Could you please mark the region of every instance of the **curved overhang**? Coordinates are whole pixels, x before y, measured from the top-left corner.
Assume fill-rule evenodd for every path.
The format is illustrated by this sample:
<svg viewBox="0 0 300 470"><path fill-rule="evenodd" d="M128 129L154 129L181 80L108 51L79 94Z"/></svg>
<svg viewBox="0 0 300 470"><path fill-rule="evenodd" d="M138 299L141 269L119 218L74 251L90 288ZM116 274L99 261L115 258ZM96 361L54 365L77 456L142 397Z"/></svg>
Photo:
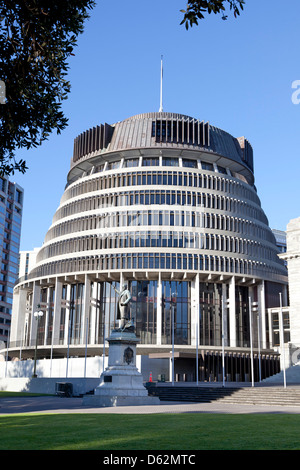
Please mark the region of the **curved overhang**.
<svg viewBox="0 0 300 470"><path fill-rule="evenodd" d="M149 147L150 148L138 149L125 149L117 151L94 152L87 155L71 168L67 177L67 187L86 174L90 174L93 168L94 167L102 163L114 161L123 158L132 158L142 156L169 156L187 158L193 158L216 164L227 168L233 173L237 173L241 175L247 180L250 185L254 185L254 176L251 170L240 162L233 160L220 154L215 153L206 149L180 149L172 147L171 148L165 147L161 148ZM114 173L116 170L109 170Z"/></svg>
<svg viewBox="0 0 300 470"><path fill-rule="evenodd" d="M189 281L193 280L198 276L200 281L205 282L224 282L229 281L233 276L237 285L252 286L259 285L262 280L272 281L288 285L288 279L286 275L281 274L277 274L275 279L273 274L263 276L256 275L220 272L200 271L193 271L166 269L162 270L150 269L137 269L133 270L123 270L117 269L105 271L83 271L59 273L54 275L47 275L41 276L33 272L25 276L18 279L14 287L14 292L17 293L19 289L32 290L35 283L42 287L55 285L57 280L64 284L84 283L87 275L92 282L120 282L122 275L124 279L144 280L145 278L149 280L156 280L159 278L170 281L174 280L181 281Z"/></svg>
<svg viewBox="0 0 300 470"><path fill-rule="evenodd" d="M164 113L150 113L142 114L126 119L111 126L107 124L95 127L84 132L74 140L74 151L70 169L67 179L67 186L85 174L90 173L96 164L113 161L125 157L130 158L140 156L176 156L201 159L223 166L245 177L249 184L254 184L253 165L253 153L251 145L244 137L236 138L224 131L209 124L184 115L162 112Z"/></svg>
<svg viewBox="0 0 300 470"><path fill-rule="evenodd" d="M60 359L69 357L74 358L95 357L103 355L103 351L108 357L108 347L106 344L103 349L103 343L93 344L46 345L30 346L23 346L21 350L22 360L29 359L34 359L35 353L35 349L39 360L54 359ZM180 345L174 344L174 358L194 359L197 349L199 356L207 353L219 353L223 350L221 346L208 345L198 346L198 348L188 345ZM137 355L146 355L152 358L169 358L173 355L170 351L170 345L138 344L136 349ZM250 347L234 347L226 346L223 351L227 355L240 355L243 357L250 355ZM10 347L0 350L0 354L10 357L16 358L17 362L20 356L20 347L11 343ZM263 355L270 355L275 356L279 354L272 349L263 349Z"/></svg>

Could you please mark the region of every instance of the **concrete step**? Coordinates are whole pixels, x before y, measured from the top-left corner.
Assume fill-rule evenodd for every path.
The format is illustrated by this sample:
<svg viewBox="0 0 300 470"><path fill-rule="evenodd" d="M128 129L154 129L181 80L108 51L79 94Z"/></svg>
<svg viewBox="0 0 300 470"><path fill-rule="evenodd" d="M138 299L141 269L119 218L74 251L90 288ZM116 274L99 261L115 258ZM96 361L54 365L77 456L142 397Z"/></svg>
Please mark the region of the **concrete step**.
<svg viewBox="0 0 300 470"><path fill-rule="evenodd" d="M201 402L206 403L214 401L239 404L274 404L281 405L300 406L300 387L296 388L263 387L259 386L255 387L243 387L239 388L229 387L191 387L165 386L161 387L157 386L148 387L149 394L157 396L163 401Z"/></svg>
<svg viewBox="0 0 300 470"><path fill-rule="evenodd" d="M300 364L299 363L287 368L284 373L284 371L283 370L278 373L267 378L262 381L262 383L267 384L275 384L273 385L283 384L284 380L284 376L285 374L287 383L294 384L299 384L300 386Z"/></svg>

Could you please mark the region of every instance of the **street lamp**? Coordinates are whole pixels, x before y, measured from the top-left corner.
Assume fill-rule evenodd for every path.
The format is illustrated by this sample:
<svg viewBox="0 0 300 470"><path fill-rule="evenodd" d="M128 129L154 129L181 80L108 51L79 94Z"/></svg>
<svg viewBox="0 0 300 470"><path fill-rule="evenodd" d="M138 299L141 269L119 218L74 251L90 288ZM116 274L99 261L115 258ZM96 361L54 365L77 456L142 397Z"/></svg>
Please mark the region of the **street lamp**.
<svg viewBox="0 0 300 470"><path fill-rule="evenodd" d="M175 371L175 361L174 353L175 333L175 317L174 313L176 302L176 291L175 293L171 293L171 312L172 332L172 384L174 387ZM173 300L173 298L174 296L175 300Z"/></svg>
<svg viewBox="0 0 300 470"><path fill-rule="evenodd" d="M222 294L221 301L221 311L222 341L222 377L223 387L225 387L225 314L227 317L227 310L230 306L230 299L224 299L224 297Z"/></svg>
<svg viewBox="0 0 300 470"><path fill-rule="evenodd" d="M258 306L258 302L252 302L252 311L254 315L254 317L256 313L257 319L257 326L258 344L258 348L259 366L259 382L261 382L261 362L260 343L260 318ZM253 320L254 322L254 319Z"/></svg>
<svg viewBox="0 0 300 470"><path fill-rule="evenodd" d="M222 326L221 324L222 332L222 386L225 387L225 338L224 333L225 335L224 326L224 298L222 294L221 303L221 320Z"/></svg>
<svg viewBox="0 0 300 470"><path fill-rule="evenodd" d="M37 319L36 337L35 353L34 360L34 371L32 376L33 378L37 378L36 369L37 351L38 335L38 331L39 321L40 319L43 315L44 314L43 311L39 310L40 311L34 312L33 316ZM40 307L39 304L38 307Z"/></svg>
<svg viewBox="0 0 300 470"><path fill-rule="evenodd" d="M251 358L251 373L252 387L254 387L254 372L253 353L253 335L252 330L253 326L252 321L252 313L257 313L258 311L258 303L256 302L251 302L251 297L249 297L249 314L250 334L250 338Z"/></svg>

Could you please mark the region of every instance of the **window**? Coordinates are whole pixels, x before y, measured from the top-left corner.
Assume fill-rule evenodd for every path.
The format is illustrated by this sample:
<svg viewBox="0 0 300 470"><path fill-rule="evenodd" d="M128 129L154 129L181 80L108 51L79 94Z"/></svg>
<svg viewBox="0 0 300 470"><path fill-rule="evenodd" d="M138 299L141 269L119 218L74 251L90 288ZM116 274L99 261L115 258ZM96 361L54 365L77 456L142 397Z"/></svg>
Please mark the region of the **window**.
<svg viewBox="0 0 300 470"><path fill-rule="evenodd" d="M6 180L2 178L0 178L0 190L4 192L5 192L6 188Z"/></svg>
<svg viewBox="0 0 300 470"><path fill-rule="evenodd" d="M120 161L115 161L117 162L111 162L107 164L107 170L116 169L120 167Z"/></svg>
<svg viewBox="0 0 300 470"><path fill-rule="evenodd" d="M178 159L179 158L173 157L164 157L163 156L162 161L163 166L179 166Z"/></svg>
<svg viewBox="0 0 300 470"><path fill-rule="evenodd" d="M196 160L186 159L182 159L182 163L183 167L197 168L197 162Z"/></svg>
<svg viewBox="0 0 300 470"><path fill-rule="evenodd" d="M205 162L201 162L202 169L210 171L214 171L214 168L212 163Z"/></svg>
<svg viewBox="0 0 300 470"><path fill-rule="evenodd" d="M126 167L126 168L139 166L139 158L134 158L130 159L126 159L124 162L124 167Z"/></svg>
<svg viewBox="0 0 300 470"><path fill-rule="evenodd" d="M159 164L159 158L157 157L144 157L143 160L143 166L158 166Z"/></svg>
<svg viewBox="0 0 300 470"><path fill-rule="evenodd" d="M22 192L17 189L16 190L16 201L20 204L22 204L22 194L23 196Z"/></svg>
<svg viewBox="0 0 300 470"><path fill-rule="evenodd" d="M218 172L223 174L227 174L227 172L226 168L223 167L218 165L217 168L218 168Z"/></svg>

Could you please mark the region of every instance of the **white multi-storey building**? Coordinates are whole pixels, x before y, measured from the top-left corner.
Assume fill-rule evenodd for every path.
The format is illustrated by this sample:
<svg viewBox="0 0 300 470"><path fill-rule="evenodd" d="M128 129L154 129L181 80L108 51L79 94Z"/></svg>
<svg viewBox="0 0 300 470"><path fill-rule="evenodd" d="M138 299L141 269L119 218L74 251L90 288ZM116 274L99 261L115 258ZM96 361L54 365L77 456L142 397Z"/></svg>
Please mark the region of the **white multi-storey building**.
<svg viewBox="0 0 300 470"><path fill-rule="evenodd" d="M289 334L287 338L290 343L291 351L294 347L298 349L298 359L299 361L300 335L300 318L299 314L300 304L299 276L300 260L300 217L290 220L287 226L287 248L280 256L287 264L288 268L289 290L289 298L290 302L289 311L289 315L286 313L286 323L288 323L289 330Z"/></svg>
<svg viewBox="0 0 300 470"><path fill-rule="evenodd" d="M279 259L275 239L261 206L254 183L252 147L244 137L237 138L207 123L179 114L160 112L137 115L112 125L101 125L84 132L75 139L73 156L65 190L43 244L37 254L35 267L15 286L10 355L17 355L21 346L23 356L32 357L37 337L40 357L62 357L69 353L75 356L100 354L106 337L118 321L116 288L127 283L132 295L130 308L140 342L137 353L149 357L154 372L156 358L169 357L174 344L175 372L178 379L195 377L195 351L199 353L199 380L217 379L221 370L221 352L225 350L227 378L243 380L250 371L250 338L252 336L256 362L259 349L263 377L278 371L278 355L270 347L267 309L278 305L279 292L286 298L287 273L283 262ZM38 308L45 313L38 323L32 315Z"/></svg>

